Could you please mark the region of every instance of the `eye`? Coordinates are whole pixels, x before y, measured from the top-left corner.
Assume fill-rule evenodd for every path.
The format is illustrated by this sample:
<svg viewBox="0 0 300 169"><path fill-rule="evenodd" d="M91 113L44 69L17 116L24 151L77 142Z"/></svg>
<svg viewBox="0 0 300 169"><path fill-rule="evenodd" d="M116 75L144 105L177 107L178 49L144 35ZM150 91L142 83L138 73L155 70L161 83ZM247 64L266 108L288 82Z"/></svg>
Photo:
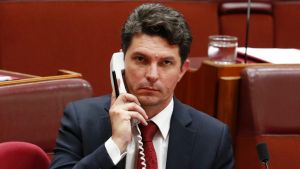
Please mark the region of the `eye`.
<svg viewBox="0 0 300 169"><path fill-rule="evenodd" d="M172 65L173 63L173 61L169 60L165 60L161 63L163 63L163 65Z"/></svg>
<svg viewBox="0 0 300 169"><path fill-rule="evenodd" d="M139 55L135 57L135 59L136 61L141 63L145 61L145 58L143 56Z"/></svg>

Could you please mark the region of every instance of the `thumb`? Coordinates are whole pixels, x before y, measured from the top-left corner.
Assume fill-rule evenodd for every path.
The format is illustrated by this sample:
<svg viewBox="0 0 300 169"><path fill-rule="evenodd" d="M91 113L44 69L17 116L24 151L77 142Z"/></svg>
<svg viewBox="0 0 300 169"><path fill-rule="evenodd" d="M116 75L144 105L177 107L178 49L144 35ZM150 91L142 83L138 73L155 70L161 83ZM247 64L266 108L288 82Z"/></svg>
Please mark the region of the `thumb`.
<svg viewBox="0 0 300 169"><path fill-rule="evenodd" d="M111 99L111 105L113 105L113 104L116 100L116 94L115 89L112 90Z"/></svg>

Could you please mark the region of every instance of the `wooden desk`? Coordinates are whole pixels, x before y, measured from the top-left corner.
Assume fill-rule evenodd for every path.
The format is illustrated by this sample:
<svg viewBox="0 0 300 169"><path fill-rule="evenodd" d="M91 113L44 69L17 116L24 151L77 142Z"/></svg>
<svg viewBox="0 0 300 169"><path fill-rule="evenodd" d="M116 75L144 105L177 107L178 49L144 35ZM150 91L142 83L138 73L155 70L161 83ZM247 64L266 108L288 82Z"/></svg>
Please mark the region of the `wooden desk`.
<svg viewBox="0 0 300 169"><path fill-rule="evenodd" d="M58 70L58 71L57 75L51 76L46 76L44 77L32 75L21 73L10 71L0 69L0 75L11 76L13 77L13 80L5 81L0 82L0 86L10 85L24 83L28 83L44 81L53 80L63 79L74 78L81 78L82 76L81 74L76 72L65 70Z"/></svg>
<svg viewBox="0 0 300 169"><path fill-rule="evenodd" d="M206 59L202 61L201 66L196 70L192 68L186 74L183 78L175 92L177 97L181 98L184 102L192 106L213 116L217 115L217 102L219 94L218 94L220 79L222 79L225 81L229 79L235 79L239 77L241 70L247 66L264 65L270 65L268 64L230 64L226 65L216 64Z"/></svg>
<svg viewBox="0 0 300 169"><path fill-rule="evenodd" d="M227 64L229 65L215 64L207 59L202 61L201 66L197 69L191 68L186 74L178 85L175 92L176 96L180 99L185 103L190 105L210 115L215 117L224 122L231 128L232 135L235 135L236 118L237 112L239 91L240 75L241 71L246 67L253 66L262 66L275 65L268 63L261 63L239 64ZM192 62L196 62L200 60L193 60L192 58ZM278 66L282 66L282 64L277 64ZM197 63L193 63L194 65L198 65Z"/></svg>
<svg viewBox="0 0 300 169"><path fill-rule="evenodd" d="M15 79L21 79L30 78L39 77L37 76L28 74L16 72L6 70L0 69L0 75L3 76L10 76Z"/></svg>

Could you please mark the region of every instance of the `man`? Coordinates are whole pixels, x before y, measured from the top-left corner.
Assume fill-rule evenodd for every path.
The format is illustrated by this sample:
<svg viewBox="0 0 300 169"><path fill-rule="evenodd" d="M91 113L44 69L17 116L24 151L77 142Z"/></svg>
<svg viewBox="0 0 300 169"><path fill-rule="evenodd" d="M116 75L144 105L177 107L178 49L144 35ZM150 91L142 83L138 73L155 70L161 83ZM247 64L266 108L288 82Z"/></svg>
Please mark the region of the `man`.
<svg viewBox="0 0 300 169"><path fill-rule="evenodd" d="M140 168L144 165L149 169L233 169L234 163L231 142L227 126L213 118L188 106L183 104L173 96L175 87L189 67L188 55L192 38L189 28L182 15L173 9L157 4L144 4L135 9L124 25L122 31L122 49L125 55L125 79L129 93L122 94L116 98L114 94L75 102L68 105L62 119L56 146L54 159L50 168L55 169L69 168L80 169L129 169ZM146 164L142 164L138 149L139 143L137 142L139 129L145 129L149 126L154 126L154 137L150 144L144 140L144 144L151 145L152 151L145 147ZM141 122L138 129L132 123L133 118ZM146 131L141 131L144 138Z"/></svg>

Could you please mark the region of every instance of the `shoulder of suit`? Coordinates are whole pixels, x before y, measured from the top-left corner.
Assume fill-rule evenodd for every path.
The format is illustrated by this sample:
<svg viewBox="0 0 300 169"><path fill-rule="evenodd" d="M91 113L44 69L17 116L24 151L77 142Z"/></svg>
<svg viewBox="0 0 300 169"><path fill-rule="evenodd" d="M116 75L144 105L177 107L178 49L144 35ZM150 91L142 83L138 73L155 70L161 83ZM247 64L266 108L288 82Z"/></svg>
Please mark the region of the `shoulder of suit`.
<svg viewBox="0 0 300 169"><path fill-rule="evenodd" d="M95 97L83 99L75 101L72 102L67 105L65 111L66 113L70 113L82 119L87 119L96 117L101 118L99 117L107 118L108 116L108 111L110 104L110 95L104 95L106 96Z"/></svg>
<svg viewBox="0 0 300 169"><path fill-rule="evenodd" d="M107 116L107 113L109 109L110 103L110 95L104 95L106 96L95 97L83 99L71 102L66 106L66 110L72 110L78 113L78 115L83 114L89 113L90 114L97 114L99 113L105 116ZM82 113L83 112L85 113Z"/></svg>
<svg viewBox="0 0 300 169"><path fill-rule="evenodd" d="M88 98L83 99L74 101L71 103L78 105L91 105L95 104L100 105L105 105L109 103L110 103L110 95L103 95L105 96L101 96Z"/></svg>

